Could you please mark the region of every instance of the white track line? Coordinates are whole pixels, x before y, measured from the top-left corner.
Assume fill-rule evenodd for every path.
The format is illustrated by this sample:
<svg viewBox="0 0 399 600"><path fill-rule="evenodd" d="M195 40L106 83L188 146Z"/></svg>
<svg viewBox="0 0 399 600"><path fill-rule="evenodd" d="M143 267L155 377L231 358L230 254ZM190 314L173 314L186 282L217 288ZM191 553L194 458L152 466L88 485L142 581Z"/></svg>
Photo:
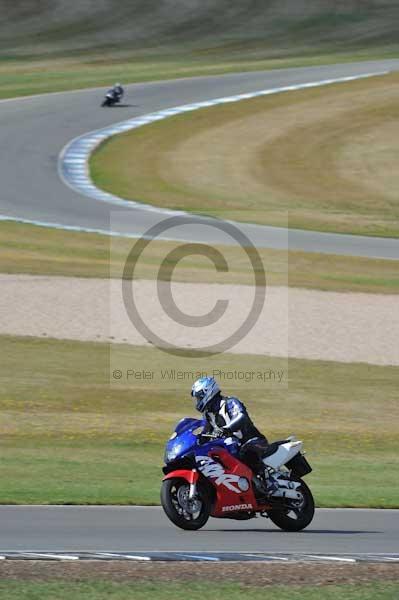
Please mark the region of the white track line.
<svg viewBox="0 0 399 600"><path fill-rule="evenodd" d="M137 560L150 561L151 559L150 557L146 556L135 555L118 553L112 553L102 552L100 553L92 553L98 556L102 556L112 558L129 559L133 560Z"/></svg>
<svg viewBox="0 0 399 600"><path fill-rule="evenodd" d="M284 557L272 556L273 555L263 554L252 554L246 553L243 555L250 557L254 557L260 559L268 559L273 560L288 561L289 559Z"/></svg>
<svg viewBox="0 0 399 600"><path fill-rule="evenodd" d="M112 237L116 237L134 239L142 238L144 235L137 233L138 234L106 230L95 228L87 228L79 226L70 226L52 222L47 222L38 220L34 220L15 217L10 217L6 215L0 215L0 221L9 222L14 222L20 224L24 224L47 228L80 233L87 233L107 236ZM158 238L167 241L175 241L173 237L161 236ZM181 240L191 242L192 240L188 238ZM145 507L148 508L157 508L155 507ZM61 507L65 509L65 506Z"/></svg>
<svg viewBox="0 0 399 600"><path fill-rule="evenodd" d="M216 557L205 556L197 554L197 555L192 554L180 553L176 553L177 556L180 556L188 558L194 558L199 560L212 561L220 561L220 558Z"/></svg>
<svg viewBox="0 0 399 600"><path fill-rule="evenodd" d="M290 560L288 558L275 556L269 555L262 555L264 559L265 558L280 561L286 561Z"/></svg>
<svg viewBox="0 0 399 600"><path fill-rule="evenodd" d="M30 556L35 557L46 558L64 560L79 560L79 556L70 555L66 554L41 553L31 552L21 552L22 555Z"/></svg>
<svg viewBox="0 0 399 600"><path fill-rule="evenodd" d="M311 555L308 554L304 555L304 558L308 558L306 557L322 560L326 560L344 562L349 562L353 563L356 562L356 559L350 558L341 557L333 556L312 555Z"/></svg>

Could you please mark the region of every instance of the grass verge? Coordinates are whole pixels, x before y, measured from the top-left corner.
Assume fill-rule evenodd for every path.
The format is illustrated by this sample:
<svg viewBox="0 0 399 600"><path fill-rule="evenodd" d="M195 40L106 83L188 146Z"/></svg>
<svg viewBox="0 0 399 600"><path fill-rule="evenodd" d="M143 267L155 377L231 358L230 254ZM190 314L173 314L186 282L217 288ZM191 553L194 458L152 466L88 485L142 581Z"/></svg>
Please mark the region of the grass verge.
<svg viewBox="0 0 399 600"><path fill-rule="evenodd" d="M124 198L137 199L164 207L186 210L231 219L271 225L287 226L302 229L392 237L399 237L398 171L394 160L398 150L399 76L394 73L383 77L265 97L213 107L177 116L112 138L101 145L91 157L91 175L98 186Z"/></svg>
<svg viewBox="0 0 399 600"><path fill-rule="evenodd" d="M0 396L1 503L94 503L147 504L158 503L164 443L179 418L194 413L188 391L191 385L190 375L184 379L155 377L154 382L124 379L110 386L110 348L105 344L71 342L1 336L0 341L2 360ZM213 360L193 354L184 358L173 357L155 349L116 345L112 349L112 362L124 371L127 367L159 373L161 369L211 372L216 368L222 371L284 370L284 381L288 380L288 386L266 381L220 381L226 393L236 393L245 401L259 426L271 440L295 432L303 438L314 471L308 478L319 506L399 507L396 489L399 484L398 445L397 368L290 359L288 373L284 360L257 356L223 355Z"/></svg>
<svg viewBox="0 0 399 600"><path fill-rule="evenodd" d="M233 570L230 562L209 563L205 562L182 562L174 564L174 569L170 570L170 563L155 563L113 560L109 561L61 561L31 560L17 561L2 561L0 568L0 579L9 581L15 580L33 583L46 582L56 585L65 581L79 583L87 583L104 581L137 586L165 583L188 588L193 583L196 590L200 582L212 581L214 585L235 585L248 592L254 589L264 587L275 589L284 581L283 592L289 588L296 592L310 584L318 589L335 590L334 582L340 592L343 586L350 589L362 589L366 592L373 590L384 590L382 581L389 586L396 582L399 569L398 563L358 563L354 564L342 563L295 563L235 562Z"/></svg>
<svg viewBox="0 0 399 600"><path fill-rule="evenodd" d="M143 600L162 599L185 600L189 589L190 600L201 600L205 596L222 598L227 597L233 600L240 600L244 594L248 598L255 600L264 600L265 591L263 587L238 585L229 583L189 582L189 584L168 583L168 585L156 583L121 583L101 581L73 582L25 582L5 581L0 584L0 596L9 600L20 600L38 598L42 600L52 600L57 597L61 597L67 600L71 600L80 597L86 600L98 600L105 597L114 600ZM336 585L323 588L323 599L328 600L376 600L393 600L398 597L399 587L397 583L380 583L364 585ZM267 592L283 600L320 600L320 589L308 586L299 587L278 585L268 588Z"/></svg>
<svg viewBox="0 0 399 600"><path fill-rule="evenodd" d="M128 253L136 240L110 238L103 235L67 232L22 224L2 222L0 226L0 273L23 273L37 275L50 275L106 278L121 274ZM371 259L302 252L258 249L267 274L268 285L280 285L342 292L351 291L395 294L399 292L399 272L396 261ZM253 285L253 277L242 249L225 246L219 248L229 265L229 274L218 272L207 259L191 256L180 262L173 274L174 280L185 282L232 283ZM159 266L166 255L179 244L172 242L159 242L153 241L143 255L137 265L137 278L152 279L157 277ZM109 248L112 243L112 254Z"/></svg>

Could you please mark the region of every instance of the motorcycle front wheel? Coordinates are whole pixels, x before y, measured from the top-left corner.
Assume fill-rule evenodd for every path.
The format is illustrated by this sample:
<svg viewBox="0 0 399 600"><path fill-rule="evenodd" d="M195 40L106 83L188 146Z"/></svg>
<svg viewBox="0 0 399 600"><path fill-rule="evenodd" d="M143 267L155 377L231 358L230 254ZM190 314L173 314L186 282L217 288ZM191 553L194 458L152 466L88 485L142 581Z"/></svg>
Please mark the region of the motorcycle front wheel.
<svg viewBox="0 0 399 600"><path fill-rule="evenodd" d="M177 526L182 529L189 530L198 530L206 524L210 515L210 505L206 495L202 492L200 487L197 488L197 497L193 500L189 500L189 492L190 486L186 480L177 478L164 480L161 489L161 503L164 510L169 519Z"/></svg>
<svg viewBox="0 0 399 600"><path fill-rule="evenodd" d="M268 516L273 523L281 529L285 531L294 532L305 529L310 524L313 519L315 510L314 500L311 491L302 479L298 479L301 485L297 490L302 493L303 499L301 505L281 508L276 508L268 512Z"/></svg>

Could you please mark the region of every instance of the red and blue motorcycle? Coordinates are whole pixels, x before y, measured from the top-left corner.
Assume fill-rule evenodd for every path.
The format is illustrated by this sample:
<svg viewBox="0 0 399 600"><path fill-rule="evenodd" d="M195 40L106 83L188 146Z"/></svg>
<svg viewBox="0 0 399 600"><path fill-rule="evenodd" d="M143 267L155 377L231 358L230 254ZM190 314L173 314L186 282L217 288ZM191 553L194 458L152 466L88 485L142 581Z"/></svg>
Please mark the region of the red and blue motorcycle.
<svg viewBox="0 0 399 600"><path fill-rule="evenodd" d="M253 518L258 515L268 518L281 529L288 531L298 531L307 527L312 521L314 514L314 502L311 491L301 478L313 470L302 453L303 444L292 437L270 444L263 459L265 467L265 481L271 478L273 482L273 491L268 493L260 475L253 472L249 466L240 460L240 441L233 436L221 438L211 434L206 436L202 432L206 421L190 418L183 418L166 444L164 474L161 491L161 504L168 518L178 527L188 530L197 530L204 526L210 517L244 520Z"/></svg>

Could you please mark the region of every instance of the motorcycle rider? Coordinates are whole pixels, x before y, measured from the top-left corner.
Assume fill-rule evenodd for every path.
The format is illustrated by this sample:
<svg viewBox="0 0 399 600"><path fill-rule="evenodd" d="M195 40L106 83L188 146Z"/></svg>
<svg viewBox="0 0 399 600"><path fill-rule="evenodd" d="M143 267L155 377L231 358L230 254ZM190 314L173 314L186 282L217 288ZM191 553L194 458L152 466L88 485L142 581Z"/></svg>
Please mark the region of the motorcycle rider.
<svg viewBox="0 0 399 600"><path fill-rule="evenodd" d="M119 83L115 83L113 87L109 90L108 94L112 94L113 96L117 98L117 101L120 101L124 94L124 90L121 84Z"/></svg>
<svg viewBox="0 0 399 600"><path fill-rule="evenodd" d="M240 447L239 458L251 468L257 476L256 482L258 490L269 495L278 488L274 480L266 475L265 466L262 460L269 446L267 439L256 427L252 421L244 404L237 397L227 397L222 395L217 381L212 377L201 377L192 386L191 395L196 401L196 409L204 415L206 421L202 434L215 434L221 437L229 437L233 435L240 441Z"/></svg>

